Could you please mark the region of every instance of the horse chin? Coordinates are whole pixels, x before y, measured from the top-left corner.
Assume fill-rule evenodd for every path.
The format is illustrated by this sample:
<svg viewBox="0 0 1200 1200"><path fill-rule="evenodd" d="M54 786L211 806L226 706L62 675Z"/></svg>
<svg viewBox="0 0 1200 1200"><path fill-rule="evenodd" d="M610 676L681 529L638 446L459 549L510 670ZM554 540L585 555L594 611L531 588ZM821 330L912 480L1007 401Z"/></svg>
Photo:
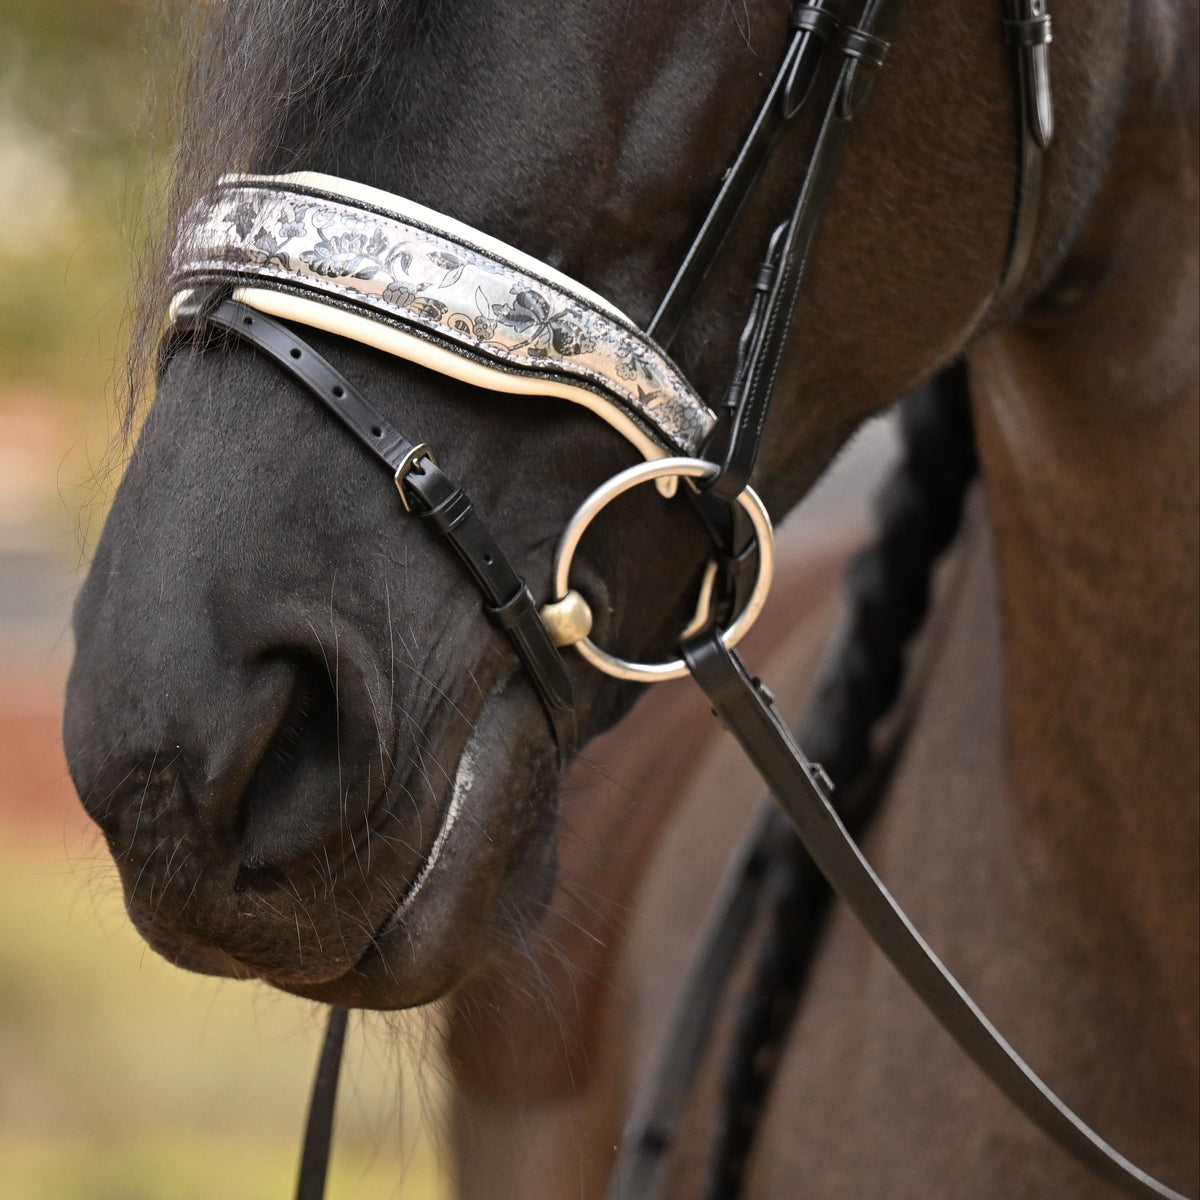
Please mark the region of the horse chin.
<svg viewBox="0 0 1200 1200"><path fill-rule="evenodd" d="M518 675L509 674L489 691L460 755L438 827L429 843L422 866L379 928L366 951L352 969L329 980L307 980L277 972L259 976L284 991L324 1003L372 1009L400 1009L428 1003L445 994L503 946L525 937L541 916L554 881L557 769L544 718Z"/></svg>
<svg viewBox="0 0 1200 1200"><path fill-rule="evenodd" d="M131 909L131 919L141 935L162 957L176 966L196 973L240 980L252 980L259 977L254 969L217 947L185 936L179 936L148 923Z"/></svg>

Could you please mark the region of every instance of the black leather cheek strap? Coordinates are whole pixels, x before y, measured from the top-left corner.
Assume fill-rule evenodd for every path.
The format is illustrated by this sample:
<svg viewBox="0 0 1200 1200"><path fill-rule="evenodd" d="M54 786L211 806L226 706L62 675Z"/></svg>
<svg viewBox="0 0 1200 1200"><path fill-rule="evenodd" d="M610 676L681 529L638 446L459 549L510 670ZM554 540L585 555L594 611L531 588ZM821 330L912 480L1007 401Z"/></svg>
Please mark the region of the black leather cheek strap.
<svg viewBox="0 0 1200 1200"><path fill-rule="evenodd" d="M1099 1177L1130 1197L1184 1199L1122 1157L1074 1114L1017 1055L926 944L859 851L829 800L830 786L822 770L807 759L775 709L768 691L748 673L738 654L725 647L718 634L707 633L682 646L683 657L723 723L733 733L768 786L812 858L841 899L850 907L872 938L946 1030L991 1079L1035 1124Z"/></svg>
<svg viewBox="0 0 1200 1200"><path fill-rule="evenodd" d="M525 582L518 576L478 515L466 494L434 463L426 459L408 473L404 485L424 503L416 510L444 536L485 598L484 610L491 622L507 634L532 677L553 723L559 715L573 712L573 690L559 651L551 642L542 623L535 602ZM562 741L556 725L556 736Z"/></svg>
<svg viewBox="0 0 1200 1200"><path fill-rule="evenodd" d="M837 80L829 97L805 176L790 218L776 232L755 286L757 296L740 345L737 369L717 427L705 454L721 464L720 472L702 485L704 490L729 502L745 488L753 471L780 364L790 333L810 250L834 176L849 122L864 105L874 78L885 57L898 14L899 0L867 0L858 26L843 27L837 47L843 57Z"/></svg>
<svg viewBox="0 0 1200 1200"><path fill-rule="evenodd" d="M492 622L505 632L527 670L552 727L560 759L564 763L576 745L573 688L562 657L546 632L531 594L478 515L466 494L431 459L428 448L405 437L342 375L304 340L276 319L229 298L211 308L203 295L195 295L176 315L181 326L212 324L237 335L271 357L326 405L395 475L405 501L440 532L484 597L484 610Z"/></svg>
<svg viewBox="0 0 1200 1200"><path fill-rule="evenodd" d="M1033 252L1043 185L1044 158L1053 136L1053 115L1048 52L1052 38L1050 19L1045 0L1006 0L1005 38L1016 55L1018 84L1017 95L1018 144L1019 149L1014 217L1000 293L1009 301L1023 283Z"/></svg>

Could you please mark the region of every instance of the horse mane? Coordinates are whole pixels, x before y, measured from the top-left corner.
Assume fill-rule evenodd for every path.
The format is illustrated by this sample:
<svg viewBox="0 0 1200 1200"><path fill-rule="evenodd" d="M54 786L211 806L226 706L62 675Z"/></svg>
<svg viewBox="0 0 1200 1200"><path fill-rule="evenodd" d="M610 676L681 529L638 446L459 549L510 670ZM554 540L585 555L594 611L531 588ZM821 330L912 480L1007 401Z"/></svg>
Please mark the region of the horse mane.
<svg viewBox="0 0 1200 1200"><path fill-rule="evenodd" d="M186 214L223 173L250 170L282 172L310 165L302 159L307 141L319 126L323 138L337 133L361 102L390 42L381 25L395 7L384 0L217 0L189 4L168 31L182 65L176 78L167 81L155 103L179 114L167 167L173 179L156 215L160 221L135 270L121 427L126 439L133 431L141 405L153 380L154 355L165 326L171 259L177 232ZM406 18L417 6L402 5Z"/></svg>

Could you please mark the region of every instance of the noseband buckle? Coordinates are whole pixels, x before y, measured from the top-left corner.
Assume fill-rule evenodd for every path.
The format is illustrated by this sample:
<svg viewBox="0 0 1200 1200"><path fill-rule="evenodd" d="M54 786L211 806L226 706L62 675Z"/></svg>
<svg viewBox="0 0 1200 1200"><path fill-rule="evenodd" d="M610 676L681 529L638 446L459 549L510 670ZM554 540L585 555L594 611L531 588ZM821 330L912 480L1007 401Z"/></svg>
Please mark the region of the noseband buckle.
<svg viewBox="0 0 1200 1200"><path fill-rule="evenodd" d="M419 463L426 459L437 466L436 456L427 442L421 442L414 447L395 472L394 480L402 503L407 512L412 512L411 505L406 493L404 484L409 474L415 470L420 473Z"/></svg>

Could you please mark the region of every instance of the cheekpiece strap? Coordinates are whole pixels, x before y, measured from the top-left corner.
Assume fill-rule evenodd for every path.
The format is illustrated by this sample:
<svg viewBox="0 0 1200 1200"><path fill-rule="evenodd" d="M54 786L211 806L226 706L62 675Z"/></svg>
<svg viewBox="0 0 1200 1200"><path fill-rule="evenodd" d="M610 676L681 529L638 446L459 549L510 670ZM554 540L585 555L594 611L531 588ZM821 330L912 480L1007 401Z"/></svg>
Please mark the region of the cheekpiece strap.
<svg viewBox="0 0 1200 1200"><path fill-rule="evenodd" d="M822 119L805 177L789 220L776 229L754 285L756 294L741 338L735 372L706 455L721 464L721 472L703 485L706 491L728 502L748 484L755 464L783 350L790 336L792 321L811 246L849 124L867 98L873 78L886 53L899 8L899 0L868 0L857 26L843 29L838 42L843 62Z"/></svg>
<svg viewBox="0 0 1200 1200"><path fill-rule="evenodd" d="M664 351L609 302L529 256L455 220L391 194L327 176L303 173L285 176L227 176L192 212L176 249L173 285L177 295L200 285L216 283L253 292L239 295L257 308L365 342L478 386L505 392L559 396L587 406L619 430L647 458L697 453L716 419Z"/></svg>

